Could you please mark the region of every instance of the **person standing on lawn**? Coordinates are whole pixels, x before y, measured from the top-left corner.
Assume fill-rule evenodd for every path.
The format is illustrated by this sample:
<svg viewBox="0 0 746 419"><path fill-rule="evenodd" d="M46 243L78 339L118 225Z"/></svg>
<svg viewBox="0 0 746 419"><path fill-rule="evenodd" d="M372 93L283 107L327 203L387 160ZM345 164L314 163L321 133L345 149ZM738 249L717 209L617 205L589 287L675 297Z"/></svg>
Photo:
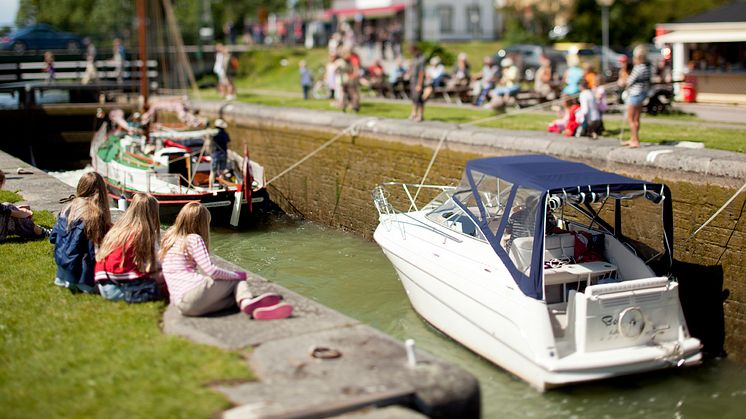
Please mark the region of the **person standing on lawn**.
<svg viewBox="0 0 746 419"><path fill-rule="evenodd" d="M89 293L98 292L95 286L94 277L96 249L100 247L106 234L112 226L107 189L103 178L97 172L88 172L82 176L78 183L73 201L60 214L50 236L50 241L54 246L54 257L57 268L56 276L54 280L55 285L68 288L73 292L80 291Z"/></svg>
<svg viewBox="0 0 746 419"><path fill-rule="evenodd" d="M300 80L303 93L304 100L308 100L309 96L309 92L313 84L313 79L311 73L306 66L305 60L301 60L299 63Z"/></svg>
<svg viewBox="0 0 746 419"><path fill-rule="evenodd" d="M209 253L209 226L211 219L209 211L197 202L192 202L185 205L179 213L173 225L165 233L159 254L163 267L163 272L170 294L171 302L184 316L200 316L238 306L243 312L257 320L269 320L290 317L294 307L284 302L279 294L266 293L254 298L246 281L247 273L243 271L234 272L222 269L212 263ZM199 273L198 269L205 274Z"/></svg>
<svg viewBox="0 0 746 419"><path fill-rule="evenodd" d="M409 119L418 122L424 121L424 108L425 102L424 98L425 76L425 57L415 43L411 46L411 51L413 58L410 70L410 95L412 102L412 110Z"/></svg>
<svg viewBox="0 0 746 419"><path fill-rule="evenodd" d="M35 224L33 220L33 213L29 207L23 205L17 206L7 203L0 203L0 243L9 235L13 234L25 239L37 239L44 238L49 236L50 230L46 229ZM0 189L3 188L5 181L5 173L0 169Z"/></svg>
<svg viewBox="0 0 746 419"><path fill-rule="evenodd" d="M643 102L647 96L650 85L651 74L650 69L647 63L647 50L643 45L638 45L633 51L633 68L627 79L625 92L627 96L625 102L626 106L627 118L630 128L630 140L623 144L630 148L640 148L640 142L639 138L640 120Z"/></svg>

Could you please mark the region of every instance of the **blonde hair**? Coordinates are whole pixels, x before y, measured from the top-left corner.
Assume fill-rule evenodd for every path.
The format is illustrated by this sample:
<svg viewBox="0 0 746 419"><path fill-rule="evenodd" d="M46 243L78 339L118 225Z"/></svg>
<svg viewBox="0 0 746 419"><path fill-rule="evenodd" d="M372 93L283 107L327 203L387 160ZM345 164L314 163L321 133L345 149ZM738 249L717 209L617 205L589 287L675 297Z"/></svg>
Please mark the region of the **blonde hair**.
<svg viewBox="0 0 746 419"><path fill-rule="evenodd" d="M160 236L159 203L151 194L137 193L132 200L130 206L123 216L118 220L106 235L96 257L97 261L103 260L117 248L122 248L125 253L131 249L134 254L134 263L142 273L155 272L158 266L156 249Z"/></svg>
<svg viewBox="0 0 746 419"><path fill-rule="evenodd" d="M106 186L104 181L101 175L95 172L88 172L82 176L78 183L76 191L76 197L72 202L68 208L68 230L79 219L83 220L85 233L88 239L92 241L96 247L101 246L104 237L112 225Z"/></svg>
<svg viewBox="0 0 746 419"><path fill-rule="evenodd" d="M637 45L633 50L633 60L638 62L639 63L645 63L647 60L648 49L643 45Z"/></svg>
<svg viewBox="0 0 746 419"><path fill-rule="evenodd" d="M186 249L187 242L186 237L190 234L198 234L203 240L207 249L209 249L209 228L211 216L207 208L196 202L190 202L183 207L179 213L173 225L165 232L159 254L160 260L163 260L170 249L180 242L180 246L178 250L183 253Z"/></svg>

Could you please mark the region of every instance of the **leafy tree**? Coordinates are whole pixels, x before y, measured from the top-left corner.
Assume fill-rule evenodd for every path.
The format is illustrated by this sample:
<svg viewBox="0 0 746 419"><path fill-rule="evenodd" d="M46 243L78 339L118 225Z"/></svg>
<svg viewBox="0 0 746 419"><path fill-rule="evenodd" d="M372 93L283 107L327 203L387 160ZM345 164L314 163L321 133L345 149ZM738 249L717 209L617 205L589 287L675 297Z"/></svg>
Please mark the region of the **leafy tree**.
<svg viewBox="0 0 746 419"><path fill-rule="evenodd" d="M626 47L635 43L650 42L655 34L655 25L659 23L667 23L720 6L732 0L616 0L609 10L609 36L611 45ZM573 17L570 22L571 30L567 37L567 41L601 43L601 9L595 0L576 0Z"/></svg>

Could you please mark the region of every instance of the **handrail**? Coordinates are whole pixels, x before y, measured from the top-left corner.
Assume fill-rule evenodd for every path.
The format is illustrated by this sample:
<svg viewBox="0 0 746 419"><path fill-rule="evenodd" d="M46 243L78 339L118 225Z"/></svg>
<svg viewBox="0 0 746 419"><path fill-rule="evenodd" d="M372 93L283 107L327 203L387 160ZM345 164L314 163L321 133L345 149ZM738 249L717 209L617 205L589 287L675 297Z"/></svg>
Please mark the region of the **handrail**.
<svg viewBox="0 0 746 419"><path fill-rule="evenodd" d="M459 243L463 242L462 240L437 229L410 215L409 213L398 210L391 205L388 201L384 185L401 185L407 193L411 203L413 200L412 195L409 193L408 186L417 186L445 191L456 188L449 186L427 185L408 184L397 182L385 182L378 185L372 192L374 204L380 216L385 215L401 215L419 224L432 232Z"/></svg>
<svg viewBox="0 0 746 419"><path fill-rule="evenodd" d="M410 208L414 208L416 212L419 211L414 199L409 190L409 187L413 187L431 189L436 189L440 190L444 192L450 190L456 189L456 186L431 185L417 184L398 182L384 182L380 184L380 186L391 185L398 185L402 186L410 201Z"/></svg>

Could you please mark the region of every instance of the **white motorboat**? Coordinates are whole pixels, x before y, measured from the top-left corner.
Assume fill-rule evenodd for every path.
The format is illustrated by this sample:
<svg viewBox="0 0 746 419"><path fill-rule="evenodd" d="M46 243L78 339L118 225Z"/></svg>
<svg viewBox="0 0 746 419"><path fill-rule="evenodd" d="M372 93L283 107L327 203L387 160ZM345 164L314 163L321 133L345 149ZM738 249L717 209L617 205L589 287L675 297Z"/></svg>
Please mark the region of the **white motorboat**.
<svg viewBox="0 0 746 419"><path fill-rule="evenodd" d="M650 183L594 169L586 165L540 155L482 158L468 162L459 187L444 187L388 183L377 186L372 195L381 220L373 236L395 268L414 309L432 325L485 358L516 375L540 390L564 385L665 368L698 364L701 360L701 343L688 332L678 295L678 283L666 274L672 262L672 210L670 190L664 185ZM661 223L656 227L637 228L644 233L634 241L623 235L622 220L627 219L626 228L635 227L632 211L661 214ZM423 208L416 207L413 188L439 188L440 194ZM401 185L401 200L391 194L393 185ZM407 212L395 209L395 202L409 205Z"/></svg>

